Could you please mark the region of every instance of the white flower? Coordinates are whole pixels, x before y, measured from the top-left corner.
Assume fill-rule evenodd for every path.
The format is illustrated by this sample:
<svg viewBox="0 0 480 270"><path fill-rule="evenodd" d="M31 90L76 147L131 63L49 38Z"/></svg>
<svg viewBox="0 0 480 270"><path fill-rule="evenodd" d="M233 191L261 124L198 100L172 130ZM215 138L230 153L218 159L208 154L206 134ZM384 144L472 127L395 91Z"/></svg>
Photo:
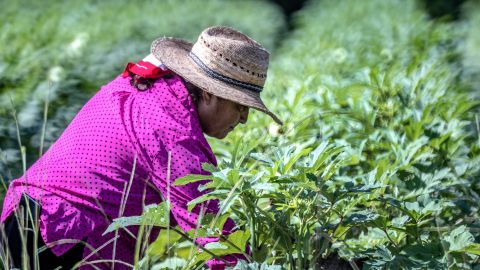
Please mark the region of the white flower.
<svg viewBox="0 0 480 270"><path fill-rule="evenodd" d="M268 131L271 136L275 137L279 135L280 127L279 125L275 123L271 123L268 128Z"/></svg>
<svg viewBox="0 0 480 270"><path fill-rule="evenodd" d="M67 54L70 56L77 56L81 54L81 51L84 46L88 40L89 39L89 35L86 33L80 33L78 34L77 34L73 41L68 45L67 50Z"/></svg>
<svg viewBox="0 0 480 270"><path fill-rule="evenodd" d="M347 50L343 48L336 48L332 53L332 58L333 58L335 62L339 63L343 63L346 59L348 55L348 54Z"/></svg>
<svg viewBox="0 0 480 270"><path fill-rule="evenodd" d="M60 66L55 66L51 68L50 69L48 73L48 77L49 81L54 82L59 82L61 79L64 72L63 68Z"/></svg>
<svg viewBox="0 0 480 270"><path fill-rule="evenodd" d="M323 86L321 85L319 86L318 86L317 90L317 94L321 96L322 95L328 90Z"/></svg>
<svg viewBox="0 0 480 270"><path fill-rule="evenodd" d="M386 103L386 109L390 111L392 111L394 109L395 105L393 101L394 100L389 99Z"/></svg>
<svg viewBox="0 0 480 270"><path fill-rule="evenodd" d="M384 48L380 53L381 56L385 57L388 61L392 60L393 56L392 52L390 52L392 51L386 48Z"/></svg>

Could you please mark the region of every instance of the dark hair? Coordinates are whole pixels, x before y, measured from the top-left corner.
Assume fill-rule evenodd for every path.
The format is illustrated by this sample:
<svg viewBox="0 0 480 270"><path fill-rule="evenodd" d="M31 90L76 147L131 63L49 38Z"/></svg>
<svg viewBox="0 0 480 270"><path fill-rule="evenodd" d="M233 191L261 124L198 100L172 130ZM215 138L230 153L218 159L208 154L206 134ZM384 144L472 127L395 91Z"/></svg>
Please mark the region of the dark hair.
<svg viewBox="0 0 480 270"><path fill-rule="evenodd" d="M131 82L130 80L131 85L135 87L137 90L141 91L145 91L149 89L157 79L149 78L145 78L140 76L133 73L130 73Z"/></svg>
<svg viewBox="0 0 480 270"><path fill-rule="evenodd" d="M184 83L184 84L188 91L195 105L198 105L198 103L201 99L203 90L200 88L189 82L182 79Z"/></svg>
<svg viewBox="0 0 480 270"><path fill-rule="evenodd" d="M137 90L141 91L145 91L149 89L158 78L145 78L135 74L134 73L130 73L131 81L130 80L131 85L135 87ZM195 105L198 105L198 101L201 99L203 90L187 81L180 77L185 86L189 93ZM172 75L171 74L167 74L162 77L168 79L172 77Z"/></svg>

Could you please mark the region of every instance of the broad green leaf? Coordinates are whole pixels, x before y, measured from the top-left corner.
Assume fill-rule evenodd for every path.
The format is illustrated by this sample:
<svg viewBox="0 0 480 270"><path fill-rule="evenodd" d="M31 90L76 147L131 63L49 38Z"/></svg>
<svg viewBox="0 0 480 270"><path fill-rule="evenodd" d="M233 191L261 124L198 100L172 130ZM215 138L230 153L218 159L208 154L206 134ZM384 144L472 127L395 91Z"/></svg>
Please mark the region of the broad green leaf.
<svg viewBox="0 0 480 270"><path fill-rule="evenodd" d="M147 206L145 211L142 216L121 217L114 219L112 223L108 226L103 235L116 230L122 228L130 226L138 226L143 225L148 226L169 227L169 205L165 202L163 202L155 206L156 205Z"/></svg>
<svg viewBox="0 0 480 270"><path fill-rule="evenodd" d="M191 238L208 237L219 237L221 233L218 232L218 231L211 229L207 227L199 228L197 228L189 230L187 233Z"/></svg>
<svg viewBox="0 0 480 270"><path fill-rule="evenodd" d="M270 198L259 198L257 205L260 209L264 211L268 211L272 206L272 202Z"/></svg>
<svg viewBox="0 0 480 270"><path fill-rule="evenodd" d="M219 231L220 232L222 231L225 223L228 219L230 215L225 214L223 215L219 215L211 213L207 213L202 219L201 224L206 228L215 229Z"/></svg>
<svg viewBox="0 0 480 270"><path fill-rule="evenodd" d="M227 238L229 242L223 242L230 246L230 243L231 243L242 250L242 251L246 251L246 245L250 237L250 232L248 231L244 231L238 230L228 235ZM234 253L238 253L240 252L237 248L232 248L237 251Z"/></svg>
<svg viewBox="0 0 480 270"><path fill-rule="evenodd" d="M140 225L141 223L142 217L140 216L132 216L128 217L122 217L114 219L112 223L110 224L102 235L112 232L118 229L130 226L136 225Z"/></svg>
<svg viewBox="0 0 480 270"><path fill-rule="evenodd" d="M449 245L449 251L457 251L462 250L472 245L474 240L474 238L472 234L471 234L466 226L462 225L463 226L458 227L453 230L447 235L443 238Z"/></svg>
<svg viewBox="0 0 480 270"><path fill-rule="evenodd" d="M212 176L207 175L191 174L183 177L181 177L176 179L173 184L174 186L178 186L185 185L190 183L199 182L197 181L212 179Z"/></svg>
<svg viewBox="0 0 480 270"><path fill-rule="evenodd" d="M218 171L219 169L210 163L202 163L202 169L211 173Z"/></svg>
<svg viewBox="0 0 480 270"><path fill-rule="evenodd" d="M420 206L418 202L405 202L404 204L406 209L411 213L412 217L414 217L416 220L419 216L419 212L420 214L421 212Z"/></svg>
<svg viewBox="0 0 480 270"><path fill-rule="evenodd" d="M232 194L228 196L226 200L221 201L220 206L222 216L224 214L225 214L230 211L230 210L234 203L238 200L239 196L238 194L232 193Z"/></svg>
<svg viewBox="0 0 480 270"><path fill-rule="evenodd" d="M460 251L480 256L480 244L478 243L473 243L460 250L458 251Z"/></svg>
<svg viewBox="0 0 480 270"><path fill-rule="evenodd" d="M238 230L228 235L227 238L229 242L224 241L214 242L207 243L204 247L216 255L221 257L226 255L233 254L242 253L237 248L237 247L244 251L245 251L247 242L251 233ZM191 265L195 265L200 262L204 262L212 258L212 256L204 251L200 251L195 257L191 264ZM230 243L234 244L236 247L232 246Z"/></svg>
<svg viewBox="0 0 480 270"><path fill-rule="evenodd" d="M168 256L167 251L169 247L179 242L182 237L181 235L177 233L173 230L161 229L157 238L148 248L148 252L150 256L158 256L162 258L163 258ZM181 230L178 226L177 228Z"/></svg>
<svg viewBox="0 0 480 270"><path fill-rule="evenodd" d="M286 164L284 165L283 170L284 173L288 173L295 163L296 162L302 157L309 153L310 153L311 149L310 148L306 148L304 149L303 149L290 158Z"/></svg>
<svg viewBox="0 0 480 270"><path fill-rule="evenodd" d="M142 218L142 223L145 225L167 227L169 226L170 212L170 207L168 203L167 202L163 202L154 207L150 207L143 213Z"/></svg>
<svg viewBox="0 0 480 270"><path fill-rule="evenodd" d="M399 216L401 217L396 217L392 219L392 225L399 228L403 227L406 222L410 219L408 216Z"/></svg>
<svg viewBox="0 0 480 270"><path fill-rule="evenodd" d="M171 269L175 270L178 269L182 269L187 263L187 261L185 259L177 257L169 257L167 258L166 258L162 261L158 263L157 263L151 267L151 270Z"/></svg>
<svg viewBox="0 0 480 270"><path fill-rule="evenodd" d="M214 251L222 250L226 250L230 247L229 246L218 242L212 242L205 244L205 248L211 251L216 250Z"/></svg>
<svg viewBox="0 0 480 270"><path fill-rule="evenodd" d="M188 211L191 212L196 205L212 199L216 199L216 197L207 193L194 199L189 202L188 201L187 207L188 205Z"/></svg>
<svg viewBox="0 0 480 270"><path fill-rule="evenodd" d="M263 162L273 167L274 162L273 161L271 158L264 154L260 153L253 153L249 155L254 159L258 161Z"/></svg>

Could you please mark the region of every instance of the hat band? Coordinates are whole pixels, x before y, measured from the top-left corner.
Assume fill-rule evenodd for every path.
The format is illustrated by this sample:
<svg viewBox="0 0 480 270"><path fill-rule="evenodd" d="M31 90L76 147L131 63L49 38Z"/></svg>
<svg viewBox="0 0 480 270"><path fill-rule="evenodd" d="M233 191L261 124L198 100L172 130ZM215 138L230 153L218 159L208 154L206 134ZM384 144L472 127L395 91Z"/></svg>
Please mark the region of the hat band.
<svg viewBox="0 0 480 270"><path fill-rule="evenodd" d="M256 85L244 82L225 76L214 71L205 65L194 53L190 51L189 55L192 60L210 77L232 85L236 86L250 90L260 93L263 89L263 87Z"/></svg>

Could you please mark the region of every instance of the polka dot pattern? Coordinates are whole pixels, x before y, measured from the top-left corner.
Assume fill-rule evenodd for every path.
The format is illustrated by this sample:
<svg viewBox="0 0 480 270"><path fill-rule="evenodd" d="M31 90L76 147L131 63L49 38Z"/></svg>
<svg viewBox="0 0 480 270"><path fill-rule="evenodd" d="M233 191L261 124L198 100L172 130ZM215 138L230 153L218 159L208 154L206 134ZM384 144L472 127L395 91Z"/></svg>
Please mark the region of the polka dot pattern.
<svg viewBox="0 0 480 270"><path fill-rule="evenodd" d="M122 197L132 175L131 187L125 201L123 216L141 215L143 205L158 203L167 198L167 189L170 184L170 200L172 204L172 225L178 225L185 231L195 228L200 207L196 207L190 214L187 210L187 202L203 194L196 188L205 181L181 186L171 186L176 178L190 174L207 174L201 168L202 163L207 162L216 165L216 159L203 134L195 107L179 76L158 79L147 91L138 91L130 85L130 79L119 76L104 87L86 103L54 145L20 178L12 181L6 195L1 219L2 223L14 211L21 193L26 192L41 203L40 231L45 243L49 244L64 239L87 239L87 243L96 249L105 246L92 255L89 249L84 249L84 256L89 262L102 259L112 259L115 245L115 259L132 264L135 245L135 240L123 230L119 230L119 238L113 242L114 233L102 235L112 220L119 216ZM51 249L57 256L65 253L74 244L57 244ZM208 212L218 212L218 201L210 201L205 204ZM196 241L202 244L218 240L214 238L201 238ZM112 269L112 264L94 264L101 269ZM233 229L234 223L228 219L225 231ZM124 264L115 263L115 269L129 269ZM217 262L212 260L209 264L213 268L220 269ZM92 265L84 265L79 269L93 269ZM135 236L138 228L130 227ZM168 171L170 153L170 176Z"/></svg>

